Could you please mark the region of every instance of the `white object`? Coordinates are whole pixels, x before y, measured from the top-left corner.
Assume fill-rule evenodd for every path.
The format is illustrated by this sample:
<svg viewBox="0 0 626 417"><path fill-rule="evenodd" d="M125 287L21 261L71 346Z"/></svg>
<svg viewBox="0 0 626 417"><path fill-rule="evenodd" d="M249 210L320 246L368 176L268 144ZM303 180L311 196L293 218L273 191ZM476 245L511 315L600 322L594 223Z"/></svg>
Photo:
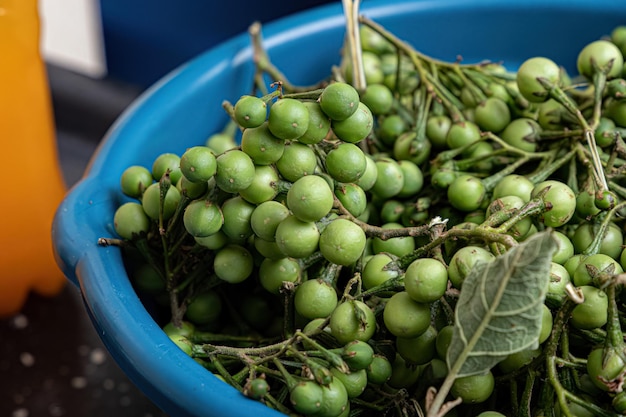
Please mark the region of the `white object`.
<svg viewBox="0 0 626 417"><path fill-rule="evenodd" d="M46 62L95 78L101 78L107 73L99 0L39 0L39 5L41 28L42 54Z"/></svg>

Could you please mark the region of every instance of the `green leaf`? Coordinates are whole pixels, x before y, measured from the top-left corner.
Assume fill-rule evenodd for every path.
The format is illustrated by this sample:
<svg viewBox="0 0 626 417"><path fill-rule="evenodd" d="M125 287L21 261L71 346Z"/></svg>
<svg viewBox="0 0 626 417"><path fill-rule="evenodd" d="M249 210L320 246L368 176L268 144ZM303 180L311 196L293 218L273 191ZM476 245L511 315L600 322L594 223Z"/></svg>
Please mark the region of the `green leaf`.
<svg viewBox="0 0 626 417"><path fill-rule="evenodd" d="M544 301L550 277L550 266L553 254L558 246L550 230L535 234L494 261L477 263L465 280L455 310L455 326L447 357L448 368L459 377L485 373L500 361L512 353L537 347L542 318L542 305Z"/></svg>

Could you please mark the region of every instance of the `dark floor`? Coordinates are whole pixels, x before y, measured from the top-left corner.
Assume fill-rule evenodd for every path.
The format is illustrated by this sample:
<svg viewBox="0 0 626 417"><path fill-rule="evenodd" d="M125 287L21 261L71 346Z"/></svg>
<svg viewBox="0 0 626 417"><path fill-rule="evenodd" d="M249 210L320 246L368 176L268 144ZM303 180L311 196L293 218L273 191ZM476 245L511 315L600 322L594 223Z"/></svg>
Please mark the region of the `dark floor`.
<svg viewBox="0 0 626 417"><path fill-rule="evenodd" d="M0 321L0 417L6 417L111 417L160 417L165 415L144 396L126 377L107 352L91 324L77 289L68 284L60 296L52 298L44 298L33 295L29 298L21 313L9 319ZM110 125L120 113L140 92L138 88L110 81L95 81L51 66L49 74L56 119L60 158L67 185L74 184L81 176L94 150Z"/></svg>

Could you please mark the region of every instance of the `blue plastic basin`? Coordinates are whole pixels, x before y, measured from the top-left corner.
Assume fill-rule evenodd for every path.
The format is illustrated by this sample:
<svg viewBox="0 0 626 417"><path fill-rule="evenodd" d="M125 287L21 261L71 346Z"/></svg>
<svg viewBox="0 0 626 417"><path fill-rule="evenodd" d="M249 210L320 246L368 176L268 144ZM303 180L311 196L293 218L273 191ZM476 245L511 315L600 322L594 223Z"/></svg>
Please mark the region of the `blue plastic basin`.
<svg viewBox="0 0 626 417"><path fill-rule="evenodd" d="M117 248L97 246L98 238L114 236L112 223L114 211L123 199L119 190L119 178L124 169L135 164L149 166L157 155L164 152L182 153L187 147L204 143L209 134L221 130L226 120L221 104L224 99L233 101L249 91L253 69L248 34L242 34L184 64L152 87L124 113L111 129L94 156L83 179L71 190L58 209L52 232L58 263L70 280L80 288L93 323L112 355L128 375L155 403L172 416L263 416L280 415L261 404L245 398L234 389L221 382L177 348L160 329L133 291ZM574 73L577 53L587 43L608 34L613 27L626 22L626 3L615 0L463 0L381 1L364 1L362 12L377 21L427 54L446 60L454 60L460 54L466 61L495 60L513 68L529 57L540 55L550 57ZM282 19L264 27L265 43L271 57L293 82L303 84L313 83L327 76L332 65L338 63L344 32L342 10L338 1L333 4Z"/></svg>

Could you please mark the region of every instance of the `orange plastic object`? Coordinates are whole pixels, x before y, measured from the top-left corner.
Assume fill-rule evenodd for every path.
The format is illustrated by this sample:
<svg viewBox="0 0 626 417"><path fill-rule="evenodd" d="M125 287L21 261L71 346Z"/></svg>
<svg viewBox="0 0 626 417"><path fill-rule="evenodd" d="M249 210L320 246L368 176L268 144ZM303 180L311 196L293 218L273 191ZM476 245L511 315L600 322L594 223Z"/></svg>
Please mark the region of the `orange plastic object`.
<svg viewBox="0 0 626 417"><path fill-rule="evenodd" d="M4 180L4 189L0 196L0 317L6 317L19 312L31 290L45 296L57 295L64 286L65 279L54 260L51 237L51 227L54 214L66 191L62 173L59 165L50 94L44 63L40 54L40 33L38 5L36 0L0 0L0 136L3 152L1 167Z"/></svg>

